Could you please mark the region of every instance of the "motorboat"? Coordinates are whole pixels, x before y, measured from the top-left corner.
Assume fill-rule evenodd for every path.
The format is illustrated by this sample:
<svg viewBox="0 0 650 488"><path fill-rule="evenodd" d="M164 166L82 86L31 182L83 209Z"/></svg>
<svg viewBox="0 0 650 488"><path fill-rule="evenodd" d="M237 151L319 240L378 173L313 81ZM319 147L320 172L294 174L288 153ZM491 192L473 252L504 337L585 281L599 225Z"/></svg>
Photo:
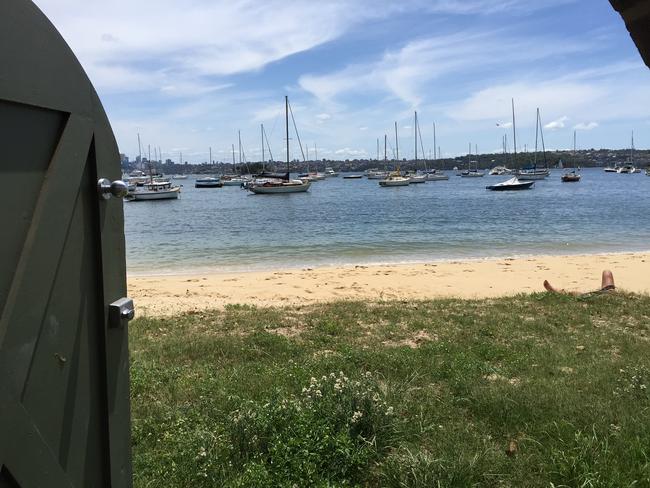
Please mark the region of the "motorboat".
<svg viewBox="0 0 650 488"><path fill-rule="evenodd" d="M195 180L195 188L220 188L224 186L224 185L219 178L211 177L206 177Z"/></svg>
<svg viewBox="0 0 650 488"><path fill-rule="evenodd" d="M569 172L565 173L561 176L561 181L564 182L579 182L581 178L581 175L574 170Z"/></svg>
<svg viewBox="0 0 650 488"><path fill-rule="evenodd" d="M617 173L622 174L632 174L636 172L636 168L634 165L630 164L624 164L618 168Z"/></svg>
<svg viewBox="0 0 650 488"><path fill-rule="evenodd" d="M188 175L174 175L171 177L175 180L184 180L188 179Z"/></svg>
<svg viewBox="0 0 650 488"><path fill-rule="evenodd" d="M534 185L534 181L520 181L516 176L508 180L494 185L485 186L487 190L496 191L514 191L531 189Z"/></svg>
<svg viewBox="0 0 650 488"><path fill-rule="evenodd" d="M490 170L488 174L491 176L499 176L509 174L511 173L511 170L504 166L496 166Z"/></svg>
<svg viewBox="0 0 650 488"><path fill-rule="evenodd" d="M340 174L332 169L334 168L328 167L325 169L325 173L324 173L326 177L338 177L339 175Z"/></svg>
<svg viewBox="0 0 650 488"><path fill-rule="evenodd" d="M345 175L344 174L343 179L362 179L363 177L363 175L358 175L355 174L351 175Z"/></svg>
<svg viewBox="0 0 650 488"><path fill-rule="evenodd" d="M619 169L617 165L613 165L615 166L608 166L604 168L604 172L613 173L618 173L618 169Z"/></svg>
<svg viewBox="0 0 650 488"><path fill-rule="evenodd" d="M174 186L169 182L151 182L144 185L141 189L128 193L125 199L131 201L159 200L174 199L178 199L180 194L180 186Z"/></svg>

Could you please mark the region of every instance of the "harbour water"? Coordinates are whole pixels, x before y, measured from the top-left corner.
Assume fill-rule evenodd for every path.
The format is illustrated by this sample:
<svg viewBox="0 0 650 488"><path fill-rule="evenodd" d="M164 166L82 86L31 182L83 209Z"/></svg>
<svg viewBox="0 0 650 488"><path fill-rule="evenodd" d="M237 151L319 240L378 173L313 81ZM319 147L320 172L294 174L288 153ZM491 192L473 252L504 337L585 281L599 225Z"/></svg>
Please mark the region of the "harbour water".
<svg viewBox="0 0 650 488"><path fill-rule="evenodd" d="M561 183L561 170L556 170L545 180L536 182L533 190L516 192L491 192L484 189L486 185L502 181L509 177L460 178L450 173L450 180L395 188L380 188L375 180L347 180L337 177L313 183L309 192L283 195L253 195L236 187L213 189L195 189L193 177L178 182L184 185L179 200L124 203L128 271L133 275L237 271L334 265L415 262L522 255L573 254L650 250L650 178L642 174L624 175L605 173L600 169L583 169L580 183Z"/></svg>

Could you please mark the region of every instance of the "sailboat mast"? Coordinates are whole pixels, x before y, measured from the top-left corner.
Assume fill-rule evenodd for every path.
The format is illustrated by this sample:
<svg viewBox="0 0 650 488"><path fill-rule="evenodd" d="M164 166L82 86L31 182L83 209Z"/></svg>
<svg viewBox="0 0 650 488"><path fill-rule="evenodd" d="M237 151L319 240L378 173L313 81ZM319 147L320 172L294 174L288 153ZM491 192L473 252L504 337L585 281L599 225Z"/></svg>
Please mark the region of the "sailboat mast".
<svg viewBox="0 0 650 488"><path fill-rule="evenodd" d="M417 162L418 158L417 149L417 111L415 111L414 114L414 132L415 138L414 136L415 148L415 152L414 150L415 158L415 166L417 170Z"/></svg>
<svg viewBox="0 0 650 488"><path fill-rule="evenodd" d="M264 171L265 154L264 149L264 128L262 123L261 125L261 135L262 155L262 167Z"/></svg>
<svg viewBox="0 0 650 488"><path fill-rule="evenodd" d="M141 142L139 132L137 135L138 140L139 158L139 164L141 165L141 169L143 166L141 149Z"/></svg>
<svg viewBox="0 0 650 488"><path fill-rule="evenodd" d="M634 131L632 131L631 141L630 158L630 164L633 164L633 160L634 142Z"/></svg>
<svg viewBox="0 0 650 488"><path fill-rule="evenodd" d="M516 133L515 108L514 107L514 98L511 99L512 105L512 111L513 133L513 155L514 165L518 164L517 163L517 154Z"/></svg>
<svg viewBox="0 0 650 488"><path fill-rule="evenodd" d="M379 161L379 150L380 152L379 143L379 138L377 138L376 143L376 152L377 156L376 157L377 161Z"/></svg>
<svg viewBox="0 0 650 488"><path fill-rule="evenodd" d="M434 163L437 162L437 151L436 130L436 125L434 121L433 124L433 133L434 145L433 149L434 153Z"/></svg>
<svg viewBox="0 0 650 488"><path fill-rule="evenodd" d="M395 122L395 131L396 149L396 156L397 164L399 164L399 154L398 139L398 135L397 122Z"/></svg>
<svg viewBox="0 0 650 488"><path fill-rule="evenodd" d="M539 122L540 117L539 114L539 108L537 108L536 117L536 132L535 147L534 162L533 166L534 170L536 170L536 166L538 147L538 142Z"/></svg>
<svg viewBox="0 0 650 488"><path fill-rule="evenodd" d="M290 172L289 155L289 135L288 112L288 96L285 95L285 116L286 138L286 152L287 168L287 172Z"/></svg>
<svg viewBox="0 0 650 488"><path fill-rule="evenodd" d="M384 161L386 167L387 161L387 136L385 133L384 138Z"/></svg>
<svg viewBox="0 0 650 488"><path fill-rule="evenodd" d="M209 147L209 164L212 165L212 154L211 147Z"/></svg>
<svg viewBox="0 0 650 488"><path fill-rule="evenodd" d="M318 161L317 151L317 147L315 141L314 143L314 148L315 156L315 160Z"/></svg>

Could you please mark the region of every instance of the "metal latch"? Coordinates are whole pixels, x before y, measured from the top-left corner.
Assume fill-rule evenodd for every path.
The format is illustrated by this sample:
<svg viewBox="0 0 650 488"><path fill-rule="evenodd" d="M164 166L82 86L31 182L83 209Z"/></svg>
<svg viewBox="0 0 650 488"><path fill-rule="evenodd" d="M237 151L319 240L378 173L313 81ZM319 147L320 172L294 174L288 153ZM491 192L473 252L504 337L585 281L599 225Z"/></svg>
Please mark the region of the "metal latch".
<svg viewBox="0 0 650 488"><path fill-rule="evenodd" d="M109 328L122 328L126 323L134 318L135 314L134 304L132 299L127 297L123 297L114 302L109 305Z"/></svg>

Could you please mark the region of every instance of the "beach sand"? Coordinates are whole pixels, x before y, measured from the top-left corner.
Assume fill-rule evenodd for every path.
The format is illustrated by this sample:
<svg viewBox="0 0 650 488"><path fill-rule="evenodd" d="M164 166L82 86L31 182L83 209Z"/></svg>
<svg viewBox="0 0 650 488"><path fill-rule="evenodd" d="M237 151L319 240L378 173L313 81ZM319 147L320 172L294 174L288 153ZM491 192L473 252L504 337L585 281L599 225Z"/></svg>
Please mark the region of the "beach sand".
<svg viewBox="0 0 650 488"><path fill-rule="evenodd" d="M485 298L543 291L542 282L547 278L554 286L574 291L589 291L599 289L602 269L612 269L618 289L645 294L650 293L650 252L632 253L502 258L479 260L433 262L418 264L351 266L293 269L277 271L147 276L128 276L129 296L134 298L138 315L168 315L180 312L220 308L228 304L278 305L302 305L343 299L358 300L426 299L445 297L468 298Z"/></svg>

